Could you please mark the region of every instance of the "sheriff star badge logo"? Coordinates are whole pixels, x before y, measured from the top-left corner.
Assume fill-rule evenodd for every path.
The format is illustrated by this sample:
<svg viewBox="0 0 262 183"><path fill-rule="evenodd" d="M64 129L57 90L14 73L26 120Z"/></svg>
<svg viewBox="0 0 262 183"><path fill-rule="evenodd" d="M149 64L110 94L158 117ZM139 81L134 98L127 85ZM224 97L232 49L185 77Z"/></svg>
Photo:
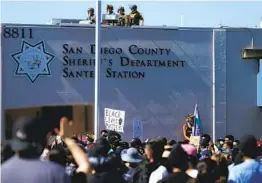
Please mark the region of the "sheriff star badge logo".
<svg viewBox="0 0 262 183"><path fill-rule="evenodd" d="M46 52L44 43L43 41L38 43L34 45L27 43L29 42L23 41L21 47L21 51L12 55L13 59L18 63L15 75L18 76L24 75L28 77L33 84L39 76L50 76L51 74L49 67L50 62L54 59L53 55L47 52Z"/></svg>

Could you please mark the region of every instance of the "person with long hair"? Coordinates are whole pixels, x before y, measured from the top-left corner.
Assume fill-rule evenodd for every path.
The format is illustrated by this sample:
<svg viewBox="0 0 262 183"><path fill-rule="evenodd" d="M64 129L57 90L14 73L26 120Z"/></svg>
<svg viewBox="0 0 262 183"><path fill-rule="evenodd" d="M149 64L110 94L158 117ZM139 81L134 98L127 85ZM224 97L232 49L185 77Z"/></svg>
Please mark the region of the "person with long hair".
<svg viewBox="0 0 262 183"><path fill-rule="evenodd" d="M185 139L186 140L188 140L189 141L192 134L192 130L194 125L194 115L191 113L187 115L185 120L185 124L183 126L183 135Z"/></svg>

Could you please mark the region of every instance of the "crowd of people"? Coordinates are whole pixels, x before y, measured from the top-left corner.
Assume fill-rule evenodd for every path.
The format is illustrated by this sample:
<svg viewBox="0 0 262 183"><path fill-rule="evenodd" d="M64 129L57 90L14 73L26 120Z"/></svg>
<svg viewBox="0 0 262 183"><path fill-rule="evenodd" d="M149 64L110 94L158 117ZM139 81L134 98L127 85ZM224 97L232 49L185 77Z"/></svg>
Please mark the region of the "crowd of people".
<svg viewBox="0 0 262 183"><path fill-rule="evenodd" d="M135 5L130 6L130 8L131 12L129 14L125 14L125 10L122 6L117 9L117 13L118 17L117 20L107 19L103 20L102 24L110 25L123 26L142 25L144 20L144 19L141 13L137 10L137 6ZM95 12L94 8L89 8L87 12L88 12L88 16L87 20L88 20L90 24L95 24L96 22ZM107 15L117 15L114 13L114 9L113 5L107 5L106 9Z"/></svg>
<svg viewBox="0 0 262 183"><path fill-rule="evenodd" d="M187 139L177 142L175 140L159 137L148 139L143 142L139 139L135 138L128 142L123 141L119 133L113 131L101 130L99 139L94 140L93 135L77 136L69 136L70 127L68 119L65 117L61 118L59 128L54 128L46 125L46 121L38 117L22 117L15 124L13 130L13 138L2 146L2 164L1 169L2 179L2 183L67 183L71 182L76 183L166 183L262 183L262 139L258 140L253 135L247 135L239 140L235 140L233 135L228 135L220 139L213 143L212 140L208 134L203 134L198 146L191 145Z"/></svg>

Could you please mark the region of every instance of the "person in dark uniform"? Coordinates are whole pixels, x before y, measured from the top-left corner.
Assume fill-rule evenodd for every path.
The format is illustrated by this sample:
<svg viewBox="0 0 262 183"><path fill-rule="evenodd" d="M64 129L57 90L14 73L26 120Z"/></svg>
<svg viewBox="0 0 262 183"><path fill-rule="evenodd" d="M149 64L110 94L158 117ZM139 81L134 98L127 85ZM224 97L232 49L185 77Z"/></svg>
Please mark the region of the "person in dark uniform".
<svg viewBox="0 0 262 183"><path fill-rule="evenodd" d="M194 115L195 114L191 113L187 115L186 118L185 124L183 126L183 135L185 139L186 140L190 140L190 138L192 134L192 130L194 123Z"/></svg>
<svg viewBox="0 0 262 183"><path fill-rule="evenodd" d="M119 16L118 24L116 25L121 26L125 26L126 24L126 18L124 6L123 8L122 6L118 8L118 12Z"/></svg>
<svg viewBox="0 0 262 183"><path fill-rule="evenodd" d="M133 5L130 7L131 11L131 12L128 17L128 22L129 26L136 25L140 25L140 21L144 21L144 19L140 12L137 11L137 5Z"/></svg>
<svg viewBox="0 0 262 183"><path fill-rule="evenodd" d="M141 155L145 154L144 153L144 149L141 141L139 138L133 138L130 143L130 146L136 148Z"/></svg>
<svg viewBox="0 0 262 183"><path fill-rule="evenodd" d="M95 24L96 20L94 12L94 8L89 8L87 12L88 12L88 18L87 19L90 23L91 24Z"/></svg>
<svg viewBox="0 0 262 183"><path fill-rule="evenodd" d="M107 5L107 14L111 15L116 14L113 12L114 8L113 5Z"/></svg>

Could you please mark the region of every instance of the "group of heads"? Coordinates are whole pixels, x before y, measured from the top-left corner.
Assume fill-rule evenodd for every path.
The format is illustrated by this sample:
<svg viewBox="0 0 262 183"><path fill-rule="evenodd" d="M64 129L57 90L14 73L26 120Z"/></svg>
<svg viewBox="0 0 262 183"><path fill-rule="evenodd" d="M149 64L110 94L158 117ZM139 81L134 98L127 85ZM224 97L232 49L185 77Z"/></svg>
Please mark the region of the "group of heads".
<svg viewBox="0 0 262 183"><path fill-rule="evenodd" d="M188 169L191 162L195 167L197 160L197 148L191 144L187 144L177 143L173 140L168 141L164 138L158 138L149 140L146 144L145 147L145 153L146 157L149 161L150 162L160 162L164 165L165 165L168 170L168 171L172 171L173 168L177 168L181 170L182 171L184 171Z"/></svg>
<svg viewBox="0 0 262 183"><path fill-rule="evenodd" d="M169 167L173 165L169 166L168 159L169 161L169 157L174 158L174 155L170 155L173 149L176 145L176 141L169 141L168 142L166 138L157 137L159 138L149 139L144 143L141 142L140 139L135 138L131 141L130 146L130 148L122 150L121 153L121 158L124 163L127 163L132 166L132 165L141 163L144 159L144 158L148 160L148 162L153 163L151 162L156 163L161 162ZM144 148L144 153L139 152L139 148L142 148L140 147ZM143 158L142 154L146 155ZM186 146L188 145L184 145L182 146Z"/></svg>
<svg viewBox="0 0 262 183"><path fill-rule="evenodd" d="M238 148L240 144L240 141L239 140L235 140L234 136L232 135L227 135L223 138L219 138L217 141L217 144L219 148L228 148L232 149L234 148Z"/></svg>
<svg viewBox="0 0 262 183"><path fill-rule="evenodd" d="M112 13L113 13L114 8L113 5L107 5L106 9L109 14ZM125 8L122 6L120 6L117 11L117 13L122 14L125 12ZM137 11L137 5L132 5L130 6L131 12ZM89 8L88 10L88 14L91 15L95 14L94 13L94 8Z"/></svg>
<svg viewBox="0 0 262 183"><path fill-rule="evenodd" d="M113 150L117 150L120 151L124 149L131 147L135 148L139 150L143 147L142 141L138 138L133 138L130 143L126 142L123 142L120 134L114 131L112 131L102 130L100 133L100 137L105 138L107 139Z"/></svg>
<svg viewBox="0 0 262 183"><path fill-rule="evenodd" d="M246 135L241 138L240 140L236 140L233 135L227 135L223 138L219 138L217 141L217 146L220 151L224 154L228 155L232 157L235 153L238 153L242 155L243 156L248 156L246 157L254 158L259 155L258 153L260 152L259 147L260 149L259 144L254 136L250 135Z"/></svg>

